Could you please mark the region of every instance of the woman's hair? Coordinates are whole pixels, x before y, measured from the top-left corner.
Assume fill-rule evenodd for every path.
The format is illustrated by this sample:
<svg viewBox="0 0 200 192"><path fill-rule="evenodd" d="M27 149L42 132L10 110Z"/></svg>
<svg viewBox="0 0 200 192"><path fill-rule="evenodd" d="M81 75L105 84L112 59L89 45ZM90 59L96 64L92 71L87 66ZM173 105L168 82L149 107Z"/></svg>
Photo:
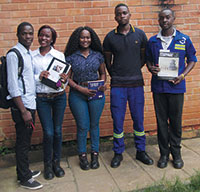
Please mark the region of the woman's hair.
<svg viewBox="0 0 200 192"><path fill-rule="evenodd" d="M54 30L56 29L54 29L48 25L43 25L43 27L42 25L38 31L38 38L39 36L41 31L46 28L50 29L50 30L52 34L52 39L51 46L53 47L56 41L57 35L56 31Z"/></svg>
<svg viewBox="0 0 200 192"><path fill-rule="evenodd" d="M91 41L90 48L95 51L101 52L102 54L102 49L101 42L98 36L95 31L91 28L87 26L83 26L85 27L79 27L76 29L74 31L71 35L69 39L64 52L65 56L67 56L71 55L75 52L80 49L80 33L84 30L86 30L90 32L91 37Z"/></svg>

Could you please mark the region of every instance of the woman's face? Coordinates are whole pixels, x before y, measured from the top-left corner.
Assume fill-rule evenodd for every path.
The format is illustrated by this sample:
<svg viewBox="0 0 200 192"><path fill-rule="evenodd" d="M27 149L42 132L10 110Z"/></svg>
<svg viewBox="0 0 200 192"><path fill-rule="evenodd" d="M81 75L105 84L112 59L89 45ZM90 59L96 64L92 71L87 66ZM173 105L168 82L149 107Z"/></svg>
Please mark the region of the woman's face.
<svg viewBox="0 0 200 192"><path fill-rule="evenodd" d="M52 42L52 33L50 29L48 28L43 28L40 32L38 37L38 41L41 47L50 47Z"/></svg>
<svg viewBox="0 0 200 192"><path fill-rule="evenodd" d="M79 44L80 42L80 47L84 49L90 48L89 47L91 44L91 36L89 31L87 30L83 30L80 34L80 40Z"/></svg>

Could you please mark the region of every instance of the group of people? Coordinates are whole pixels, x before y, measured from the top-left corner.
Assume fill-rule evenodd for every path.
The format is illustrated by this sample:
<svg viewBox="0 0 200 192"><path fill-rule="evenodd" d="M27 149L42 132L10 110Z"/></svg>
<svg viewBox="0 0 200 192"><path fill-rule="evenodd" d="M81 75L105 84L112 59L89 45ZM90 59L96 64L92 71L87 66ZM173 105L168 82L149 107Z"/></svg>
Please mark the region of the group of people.
<svg viewBox="0 0 200 192"><path fill-rule="evenodd" d="M21 186L30 189L38 189L44 187L35 179L41 172L29 170L28 153L31 141L31 136L34 129L35 113L36 108L43 130L43 146L44 178L48 180L58 177L62 177L66 174L60 165L62 141L62 124L67 101L65 86L70 85L69 98L69 106L76 122L77 128L77 137L80 168L84 170L100 168L98 158L99 150L99 122L105 103L105 96L99 99L87 100L95 95L97 90L88 89L88 81L104 80L104 85L99 87L99 91L105 92L106 88L106 67L111 79L110 106L113 122L113 146L114 156L111 161L111 168L119 167L123 159L122 153L125 149L123 125L125 116L127 101L129 105L131 116L133 121L135 148L136 146L136 159L147 165L153 165L153 159L146 153L145 146L146 141L143 123L144 119L144 82L141 69L146 63L148 69L152 74L151 84L157 122L158 138L158 143L160 151L160 158L157 164L158 168L165 168L168 164L170 152L172 156L174 167L180 169L184 165L181 155L181 123L185 86L185 77L192 69L197 61L195 54L196 52L189 37L176 30L173 25L175 18L174 12L168 8L159 11L158 21L161 28L160 32L148 40L144 32L129 23L131 15L127 4L118 4L115 8L115 19L119 26L107 34L102 45L98 36L94 30L87 26L77 28L70 37L66 46L64 53L54 49L57 35L55 30L48 25L42 26L38 31L39 48L31 53L30 48L33 41L34 28L30 23L24 22L17 27L18 44L14 47L20 51L24 61L23 77L26 90L25 95L22 80L17 77L17 69L18 57L13 51L7 54L8 85L9 97L13 99L15 105L11 109L12 118L15 123L16 133L16 163L17 177ZM164 50L168 52L179 52L179 63L178 76L170 80L163 80L158 77L159 67L159 53ZM42 83L42 79L48 78L49 74L47 68L53 57L72 65L68 74L62 73L60 77L62 85L56 90ZM87 135L89 131L91 142L91 162L89 163L87 157Z"/></svg>

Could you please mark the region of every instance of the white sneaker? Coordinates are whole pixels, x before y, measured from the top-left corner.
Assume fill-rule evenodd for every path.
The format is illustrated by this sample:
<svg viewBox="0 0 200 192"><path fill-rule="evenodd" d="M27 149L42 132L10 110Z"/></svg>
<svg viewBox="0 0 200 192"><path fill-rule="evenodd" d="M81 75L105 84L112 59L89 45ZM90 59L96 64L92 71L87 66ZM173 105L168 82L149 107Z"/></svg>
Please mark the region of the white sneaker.
<svg viewBox="0 0 200 192"><path fill-rule="evenodd" d="M27 189L31 189L34 190L39 189L43 187L44 186L37 181L33 179L35 178L32 178L27 181L22 183L23 182L20 182L20 186Z"/></svg>

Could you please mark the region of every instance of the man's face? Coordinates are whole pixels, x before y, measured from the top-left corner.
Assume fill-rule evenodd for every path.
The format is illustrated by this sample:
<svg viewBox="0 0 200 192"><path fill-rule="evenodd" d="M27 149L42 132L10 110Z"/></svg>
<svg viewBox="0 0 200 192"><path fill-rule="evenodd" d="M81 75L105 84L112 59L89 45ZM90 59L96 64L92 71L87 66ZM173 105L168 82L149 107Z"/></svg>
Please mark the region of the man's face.
<svg viewBox="0 0 200 192"><path fill-rule="evenodd" d="M166 30L172 27L174 22L175 18L172 14L173 13L169 10L166 10L162 11L159 15L159 21L158 19L159 24L162 29L162 30Z"/></svg>
<svg viewBox="0 0 200 192"><path fill-rule="evenodd" d="M125 6L122 6L118 7L115 11L115 19L119 25L124 25L128 24L130 19L131 15L127 7Z"/></svg>
<svg viewBox="0 0 200 192"><path fill-rule="evenodd" d="M17 36L18 36L18 40L20 44L21 43L26 49L29 49L33 41L33 36L34 38L33 34L34 36L34 31L32 27L28 25L26 25L23 27L22 28Z"/></svg>

